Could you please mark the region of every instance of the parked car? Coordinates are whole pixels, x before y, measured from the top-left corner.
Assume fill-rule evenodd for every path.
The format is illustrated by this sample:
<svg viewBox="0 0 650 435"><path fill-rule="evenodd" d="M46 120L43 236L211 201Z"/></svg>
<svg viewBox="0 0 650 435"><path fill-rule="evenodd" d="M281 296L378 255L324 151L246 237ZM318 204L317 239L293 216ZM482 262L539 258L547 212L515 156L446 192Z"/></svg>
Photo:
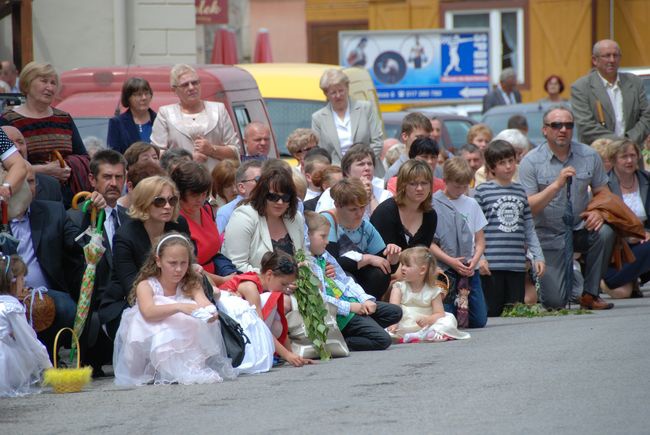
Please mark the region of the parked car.
<svg viewBox="0 0 650 435"><path fill-rule="evenodd" d="M526 117L528 125L528 138L533 146L537 146L546 141L542 134L543 114L550 108L558 103L539 101L532 103L523 103L511 105L496 106L487 111L482 117L481 122L487 124L491 129L494 135L507 128L507 123L511 116L516 115L522 115ZM573 140L577 140L576 130L574 127L573 134ZM570 108L570 103L565 103L566 106Z"/></svg>
<svg viewBox="0 0 650 435"><path fill-rule="evenodd" d="M281 155L290 155L286 149L286 140L290 133L298 128L311 128L311 115L326 104L326 98L319 86L321 76L328 69L342 67L335 65L300 63L265 63L261 64L240 64L239 67L248 71L255 79L268 109ZM343 72L350 78L350 97L356 100L370 101L380 119L379 103L374 85L368 72L360 68L343 68Z"/></svg>
<svg viewBox="0 0 650 435"><path fill-rule="evenodd" d="M385 138L400 138L402 120L405 116L414 111L419 111L429 118L436 117L443 121L442 138L441 142L444 147L452 151L466 143L467 134L472 125L477 123L475 120L469 117L441 112L435 112L419 110L414 109L407 112L386 112L382 114L386 134Z"/></svg>
<svg viewBox="0 0 650 435"><path fill-rule="evenodd" d="M482 115L482 103L457 103L459 104L438 105L419 107L411 107L405 110L411 112L417 111L424 112L446 113L468 117L473 119L478 122L479 122Z"/></svg>
<svg viewBox="0 0 650 435"><path fill-rule="evenodd" d="M177 103L178 99L170 85L170 76L171 66L132 66L127 67L83 68L70 70L61 74L61 88L55 104L56 107L71 114L82 137L94 136L106 141L107 137L109 119L114 116L116 111L125 110L119 106L122 84L128 77L141 77L148 81L153 91L151 107L156 112L160 106ZM220 65L197 65L195 67L201 80L202 98L208 101L217 101L225 104L240 139L242 156L244 154L243 133L245 126L253 120L263 122L270 126L271 121L254 78L246 71L237 67ZM274 157L279 155L275 139L272 135L269 156Z"/></svg>

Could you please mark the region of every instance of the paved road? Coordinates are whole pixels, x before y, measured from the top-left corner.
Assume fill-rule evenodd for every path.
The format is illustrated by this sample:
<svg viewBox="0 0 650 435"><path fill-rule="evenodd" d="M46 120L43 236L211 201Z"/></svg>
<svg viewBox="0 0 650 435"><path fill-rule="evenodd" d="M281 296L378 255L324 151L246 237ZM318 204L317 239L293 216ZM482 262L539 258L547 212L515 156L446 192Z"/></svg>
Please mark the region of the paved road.
<svg viewBox="0 0 650 435"><path fill-rule="evenodd" d="M650 291L645 299L618 301L615 310L587 315L529 319L491 319L487 328L472 332L471 340L434 344L415 344L395 346L384 352L359 352L347 358L298 369L283 367L262 375L241 377L235 381L206 386L150 386L128 389L116 387L110 379L93 382L83 393L58 395L47 392L24 398L0 399L0 434L109 434L250 433L461 434L650 434L650 381L647 373L650 363Z"/></svg>

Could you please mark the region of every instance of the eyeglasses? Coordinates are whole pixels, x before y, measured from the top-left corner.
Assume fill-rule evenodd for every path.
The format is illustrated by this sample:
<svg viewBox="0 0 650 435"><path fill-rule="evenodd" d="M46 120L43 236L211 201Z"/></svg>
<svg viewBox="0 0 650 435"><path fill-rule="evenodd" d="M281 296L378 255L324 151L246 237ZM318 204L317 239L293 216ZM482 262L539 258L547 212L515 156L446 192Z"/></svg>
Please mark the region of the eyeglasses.
<svg viewBox="0 0 650 435"><path fill-rule="evenodd" d="M192 80L187 82L181 83L175 86L177 88L181 88L185 89L189 87L191 85L194 87L196 87L200 85L201 81L198 79L196 80Z"/></svg>
<svg viewBox="0 0 650 435"><path fill-rule="evenodd" d="M155 197L152 202L152 205L158 208L161 208L168 204L172 207L174 207L178 204L179 198L176 196L172 196L168 198L162 197Z"/></svg>
<svg viewBox="0 0 650 435"><path fill-rule="evenodd" d="M426 188L427 186L431 186L431 183L429 182L409 182L407 185L412 188L417 188L421 187L422 188Z"/></svg>
<svg viewBox="0 0 650 435"><path fill-rule="evenodd" d="M241 180L240 183L253 182L258 183L260 178L260 176L256 176L256 177L249 179Z"/></svg>
<svg viewBox="0 0 650 435"><path fill-rule="evenodd" d="M281 194L270 192L266 194L266 199L271 202L277 203L280 199L281 201L282 199L283 203L287 203L291 200L291 195L289 194Z"/></svg>
<svg viewBox="0 0 650 435"><path fill-rule="evenodd" d="M608 58L619 59L621 56L621 54L617 53L611 53L607 54L603 54L596 56L602 59L610 59Z"/></svg>
<svg viewBox="0 0 650 435"><path fill-rule="evenodd" d="M545 123L544 125L551 128L555 130L559 130L563 127L567 129L567 130L575 128L574 127L574 122L552 122L548 123Z"/></svg>

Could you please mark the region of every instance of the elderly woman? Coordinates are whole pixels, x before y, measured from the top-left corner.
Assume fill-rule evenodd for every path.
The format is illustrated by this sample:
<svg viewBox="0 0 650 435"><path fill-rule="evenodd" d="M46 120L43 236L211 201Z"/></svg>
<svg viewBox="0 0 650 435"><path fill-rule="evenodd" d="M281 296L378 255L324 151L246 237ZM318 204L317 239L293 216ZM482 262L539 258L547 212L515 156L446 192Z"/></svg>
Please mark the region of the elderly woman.
<svg viewBox="0 0 650 435"><path fill-rule="evenodd" d="M321 76L320 87L326 96L328 103L325 107L312 114L312 128L319 137L319 146L329 151L332 157L332 164L340 164L342 158L353 144L362 143L370 146L372 150L376 161L381 161L380 157L383 145L383 134L380 120L369 102L352 100L349 96L349 78L339 69L329 69ZM376 167L376 176L383 176L384 172L383 164Z"/></svg>
<svg viewBox="0 0 650 435"><path fill-rule="evenodd" d="M344 157L341 163L341 167L345 178L356 178L362 181L368 196L364 216L368 219L376 207L388 198L392 197L392 193L383 188L384 184L383 180L375 177L375 156L370 148L362 144L357 144L350 148ZM325 190L319 199L316 208L317 212L330 209L334 207L333 200L330 190Z"/></svg>
<svg viewBox="0 0 650 435"><path fill-rule="evenodd" d="M567 100L561 96L561 95L565 88L564 84L561 78L557 75L551 75L545 80L544 85L544 90L547 94L546 98L540 100L546 102L559 103L565 103Z"/></svg>
<svg viewBox="0 0 650 435"><path fill-rule="evenodd" d="M109 336L113 338L118 328L123 310L128 307L127 297L133 286L134 281L139 271L149 254L153 241L160 237L164 232L175 231L189 235L190 231L186 220L179 213L179 192L173 181L167 177L153 176L140 181L131 193L131 203L128 214L132 218L121 225L114 236L113 251L114 273L111 278L111 282L102 297L99 314L101 322L105 325Z"/></svg>
<svg viewBox="0 0 650 435"><path fill-rule="evenodd" d="M170 76L171 86L179 99L179 103L160 107L159 112L154 123L151 138L152 143L163 149L180 147L192 152L195 161L206 165L208 170L212 170L218 161L225 159L239 159L239 139L236 133L224 103L205 101L201 99L201 81L199 75L191 66L183 64L173 66Z"/></svg>
<svg viewBox="0 0 650 435"><path fill-rule="evenodd" d="M180 193L180 215L186 219L189 226L190 236L196 247L196 260L203 268L215 285L219 286L230 278L221 276L219 259L227 261L229 268L228 275L233 274L235 270L231 263L224 257L219 254L221 247L221 238L214 219L212 208L206 201L212 182L210 175L205 167L197 162L185 162L176 167L171 174L171 178L175 183Z"/></svg>
<svg viewBox="0 0 650 435"><path fill-rule="evenodd" d="M377 230L364 216L368 198L365 186L358 178L345 178L331 188L331 194L334 201L334 209L321 212L329 221L331 225L328 240L327 250L347 273L354 277L357 282L367 293L372 295L379 301L388 288L390 280L391 266L398 263L401 248L394 244L386 244Z"/></svg>
<svg viewBox="0 0 650 435"><path fill-rule="evenodd" d="M609 146L610 158L612 169L609 173L609 187L612 192L622 197L623 201L644 224L646 235L644 240L627 240L635 257L634 263L625 263L620 271L610 267L604 275L605 290L612 298L643 297L638 285L638 277L643 282L650 280L650 225L650 201L648 197L650 185L650 173L639 168L640 149L635 143L627 139L613 141Z"/></svg>
<svg viewBox="0 0 650 435"><path fill-rule="evenodd" d="M127 110L123 113L110 119L109 123L107 143L109 147L123 154L130 145L137 141L150 142L153 124L157 114L150 108L153 92L149 83L145 79L137 77L131 77L124 82L122 89L120 102Z"/></svg>
<svg viewBox="0 0 650 435"><path fill-rule="evenodd" d="M241 272L259 272L262 258L266 252L280 249L292 256L300 249L304 249L304 218L298 211L298 200L291 170L287 163L279 160L271 160L264 163L260 178L247 200L235 209L226 227L223 252Z"/></svg>
<svg viewBox="0 0 650 435"><path fill-rule="evenodd" d="M0 125L10 125L19 129L27 141L27 159L33 166L35 172L50 175L62 183L62 192L65 204L70 204L73 194L81 190L89 190L90 186L88 181L89 169L89 158L85 147L72 118L67 112L51 107L59 87L59 77L52 65L34 62L30 62L21 71L19 83L21 91L26 97L26 102L3 113L0 119ZM54 155L53 151L58 151L64 160L63 167Z"/></svg>
<svg viewBox="0 0 650 435"><path fill-rule="evenodd" d="M397 179L397 189L396 196L385 201L376 208L371 217L370 221L377 230L386 244L395 244L403 250L411 247L420 246L429 247L433 241L437 220L436 212L432 208L431 199L432 195L433 173L429 165L423 161L417 160L408 160L400 169ZM426 140L433 141L427 137Z"/></svg>

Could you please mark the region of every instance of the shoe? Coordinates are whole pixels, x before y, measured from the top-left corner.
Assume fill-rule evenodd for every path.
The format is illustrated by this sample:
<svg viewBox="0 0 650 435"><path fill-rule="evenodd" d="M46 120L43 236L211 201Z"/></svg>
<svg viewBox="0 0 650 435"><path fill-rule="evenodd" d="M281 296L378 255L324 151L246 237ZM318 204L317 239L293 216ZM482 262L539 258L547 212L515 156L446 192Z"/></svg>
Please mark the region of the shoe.
<svg viewBox="0 0 650 435"><path fill-rule="evenodd" d="M592 295L584 292L580 299L580 307L584 309L593 310L607 310L613 308L615 304L605 302L603 299L597 296L595 297Z"/></svg>
<svg viewBox="0 0 650 435"><path fill-rule="evenodd" d="M101 367L93 367L92 370L92 378L95 379L100 378L107 377L107 376Z"/></svg>
<svg viewBox="0 0 650 435"><path fill-rule="evenodd" d="M630 298L643 298L644 296L643 292L640 290L640 286L638 280L634 282L632 291L630 295Z"/></svg>

